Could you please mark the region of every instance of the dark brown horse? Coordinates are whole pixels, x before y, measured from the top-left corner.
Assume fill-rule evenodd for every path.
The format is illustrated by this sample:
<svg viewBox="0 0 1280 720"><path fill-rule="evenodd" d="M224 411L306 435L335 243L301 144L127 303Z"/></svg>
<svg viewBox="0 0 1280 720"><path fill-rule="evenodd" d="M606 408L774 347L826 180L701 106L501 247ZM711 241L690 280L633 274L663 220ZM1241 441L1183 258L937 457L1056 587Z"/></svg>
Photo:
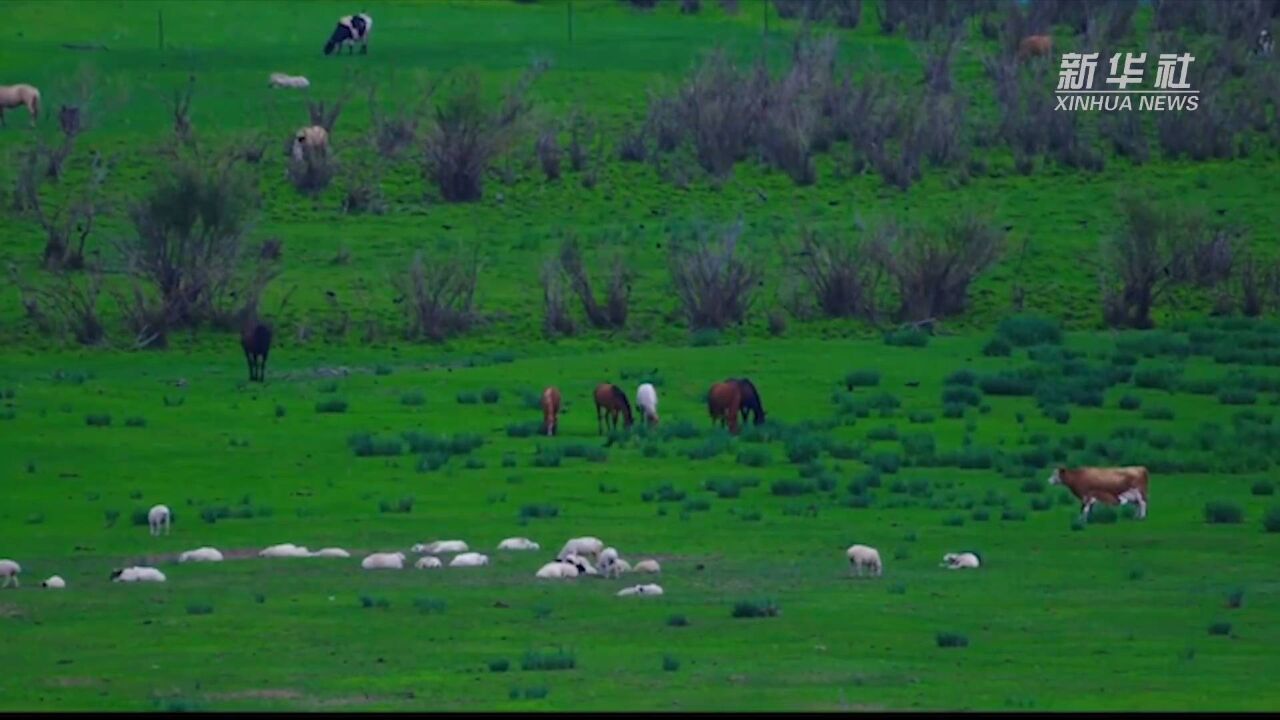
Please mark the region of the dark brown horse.
<svg viewBox="0 0 1280 720"><path fill-rule="evenodd" d="M612 429L616 429L619 414L625 415L625 428L630 428L633 423L632 409L626 395L617 385L602 383L595 388L594 396L597 412L600 435L604 432L605 420L609 422Z"/></svg>
<svg viewBox="0 0 1280 720"><path fill-rule="evenodd" d="M742 395L740 410L743 422L747 421L748 413L753 414L753 424L760 425L765 421L765 414L758 391L752 382L746 378L738 378L731 380L739 385Z"/></svg>
<svg viewBox="0 0 1280 720"><path fill-rule="evenodd" d="M713 424L725 424L731 433L738 434L738 417L742 404L743 389L741 385L732 379L724 382L716 383L710 388L707 398L709 413Z"/></svg>
<svg viewBox="0 0 1280 720"><path fill-rule="evenodd" d="M555 435L558 430L558 414L561 408L561 394L557 387L552 386L544 389L541 398L541 402L544 415L543 429L545 434L549 436Z"/></svg>
<svg viewBox="0 0 1280 720"><path fill-rule="evenodd" d="M249 368L250 381L265 382L265 369L272 338L272 331L270 326L260 321L255 316L250 316L246 321L242 329L241 342Z"/></svg>

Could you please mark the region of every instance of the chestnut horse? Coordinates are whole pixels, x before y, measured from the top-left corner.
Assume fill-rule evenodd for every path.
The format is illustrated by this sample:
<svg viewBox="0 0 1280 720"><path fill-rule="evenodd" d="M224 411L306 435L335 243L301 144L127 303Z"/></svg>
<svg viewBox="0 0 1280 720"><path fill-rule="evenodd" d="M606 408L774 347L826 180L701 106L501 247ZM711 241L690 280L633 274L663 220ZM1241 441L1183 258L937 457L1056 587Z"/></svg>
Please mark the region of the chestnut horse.
<svg viewBox="0 0 1280 720"><path fill-rule="evenodd" d="M726 425L732 434L738 434L738 417L742 404L743 388L736 380L729 380L724 382L716 383L710 388L707 398L709 413L713 424L721 423Z"/></svg>
<svg viewBox="0 0 1280 720"><path fill-rule="evenodd" d="M541 401L544 417L543 430L546 435L551 436L555 434L558 430L558 421L557 417L561 407L561 394L557 387L552 386L544 389L541 397Z"/></svg>
<svg viewBox="0 0 1280 720"><path fill-rule="evenodd" d="M1049 56L1052 51L1052 37L1049 35L1031 35L1024 38L1020 41L1017 53L1017 59L1022 62L1032 56Z"/></svg>
<svg viewBox="0 0 1280 720"><path fill-rule="evenodd" d="M633 423L633 418L631 406L624 391L616 385L602 382L595 390L594 395L599 427L599 433L603 434L606 419L610 424L611 429L616 429L619 414L625 415L625 428L630 428Z"/></svg>
<svg viewBox="0 0 1280 720"><path fill-rule="evenodd" d="M760 425L765 421L765 414L758 391L752 382L746 378L736 378L731 381L738 384L741 390L741 401L740 410L743 422L747 420L749 411L753 416L753 424Z"/></svg>

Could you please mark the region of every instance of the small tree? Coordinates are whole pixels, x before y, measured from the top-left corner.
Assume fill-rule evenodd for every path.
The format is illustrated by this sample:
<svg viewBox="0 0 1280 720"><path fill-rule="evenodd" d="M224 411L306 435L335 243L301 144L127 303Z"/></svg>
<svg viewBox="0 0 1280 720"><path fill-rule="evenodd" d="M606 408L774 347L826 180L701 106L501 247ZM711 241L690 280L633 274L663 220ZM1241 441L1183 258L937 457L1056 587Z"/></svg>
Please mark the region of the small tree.
<svg viewBox="0 0 1280 720"><path fill-rule="evenodd" d="M690 326L695 329L720 329L743 321L749 309L762 274L759 265L741 257L738 252L738 242L743 228L740 221L732 227L719 231L719 238L702 229L695 229L689 236L672 238L669 266L675 293L683 308Z"/></svg>
<svg viewBox="0 0 1280 720"><path fill-rule="evenodd" d="M874 255L865 242L847 238L825 237L808 228L801 230L799 242L789 256L788 264L807 288L813 302L826 316L836 318L855 317L877 321L876 294L882 270L874 260Z"/></svg>
<svg viewBox="0 0 1280 720"><path fill-rule="evenodd" d="M90 266L87 272L77 276L64 272L57 272L48 283L37 285L28 281L12 262L8 269L13 286L18 289L28 316L44 332L66 332L82 345L99 345L106 341L105 330L98 311L98 303L103 287L102 269L97 264ZM51 318L46 310L51 311L55 317Z"/></svg>
<svg viewBox="0 0 1280 720"><path fill-rule="evenodd" d="M1173 278L1169 268L1168 247L1162 238L1167 222L1156 203L1146 198L1128 196L1121 201L1124 224L1120 231L1103 241L1101 254L1103 261L1099 276L1102 292L1104 320L1112 327L1144 329L1152 327L1151 311L1156 301L1169 286Z"/></svg>
<svg viewBox="0 0 1280 720"><path fill-rule="evenodd" d="M588 320L593 327L604 329L617 329L625 326L629 307L630 285L633 276L621 254L615 254L610 263L604 308L598 303L582 258L581 248L576 238L571 236L562 243L558 258L560 267L568 278L570 286L579 297Z"/></svg>
<svg viewBox="0 0 1280 720"><path fill-rule="evenodd" d="M29 210L45 233L46 241L43 256L43 266L50 270L73 270L83 267L87 240L93 232L97 215L103 209L99 195L111 165L96 153L91 157L89 178L56 209L47 208L40 196L40 178L43 160L48 158L38 146L21 153L15 192L22 194L17 203Z"/></svg>
<svg viewBox="0 0 1280 720"><path fill-rule="evenodd" d="M190 145L194 140L194 130L190 120L190 108L194 92L196 79L194 75L190 75L185 89L174 91L172 107L173 125L175 137L178 143L182 145Z"/></svg>
<svg viewBox="0 0 1280 720"><path fill-rule="evenodd" d="M400 296L400 301L409 319L408 333L411 338L439 342L470 328L476 319L474 300L480 265L478 252L456 251L444 256L429 256L423 251L416 252L407 270L392 280Z"/></svg>
<svg viewBox="0 0 1280 720"><path fill-rule="evenodd" d="M550 338L559 335L573 335L577 329L568 311L565 277L559 262L553 258L544 263L540 277L543 287L544 311L544 331Z"/></svg>
<svg viewBox="0 0 1280 720"><path fill-rule="evenodd" d="M969 213L947 219L939 231L917 227L899 228L893 225L885 226L876 242L877 253L887 272L895 280L900 305L897 315L898 320L916 322L956 315L966 308L970 284L999 258L1002 246L1002 233L988 220Z"/></svg>

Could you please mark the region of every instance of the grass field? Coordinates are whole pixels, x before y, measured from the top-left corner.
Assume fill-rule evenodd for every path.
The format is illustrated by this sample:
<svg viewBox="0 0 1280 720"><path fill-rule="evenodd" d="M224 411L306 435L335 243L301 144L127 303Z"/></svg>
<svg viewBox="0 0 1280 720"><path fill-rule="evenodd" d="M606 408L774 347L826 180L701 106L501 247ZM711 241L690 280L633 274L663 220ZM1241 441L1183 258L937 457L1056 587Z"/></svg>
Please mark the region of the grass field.
<svg viewBox="0 0 1280 720"><path fill-rule="evenodd" d="M1139 187L1171 207L1197 207L1248 230L1262 256L1274 257L1280 186L1274 145L1228 161L1114 160L1091 175L1046 165L1026 177L997 149L973 178L931 169L905 193L871 174L841 177L831 156L818 157L818 183L798 188L785 175L743 162L726 182L672 187L649 165L604 160L592 189L574 173L547 183L522 147L514 181L490 177L480 203L448 205L433 194L410 156L385 168L386 214L354 217L340 212L341 182L310 199L290 187L278 144L307 119L304 96L265 88L269 71L308 75L314 97L333 98L349 70L377 80L385 101L411 100L416 76L472 66L494 93L538 56L553 63L532 92L538 111L560 117L576 106L599 121L605 139L644 115L647 90L677 81L712 43L784 63L795 27L749 1L733 16L709 1L692 17L667 4L639 13L618 2L573 2L573 42L566 2L383 2L364 6L376 20L368 57L323 58L319 49L344 3L9 2L4 10L22 35L0 47L6 80L41 85L50 117L77 72L90 68L100 88L94 118L53 198L84 180L90 149L117 156L95 240L114 288L124 280L110 240L131 231L123 206L152 183L172 92L197 74L192 120L204 143L265 129L274 139L257 172L264 198L249 240L283 239L282 272L263 302L279 329L264 384L249 384L235 336L214 330L174 333L166 350L135 351L111 301L102 302L108 343L88 349L35 328L10 290L0 304L0 556L22 563L21 590L0 590L0 710L1270 710L1280 701L1280 589L1274 569L1280 531L1275 469L1280 461L1280 326L1272 319L1206 318L1210 292L1181 289L1157 307L1153 332L1104 332L1092 267L1100 240L1119 226L1118 195ZM1007 248L1029 245L1022 265L1010 253L974 283L968 309L916 346L891 344L863 321L794 319L775 337L766 320L782 284L782 249L800 224L838 230L888 215L936 220L962 208L981 208L1008 229ZM745 242L769 271L746 322L714 334L692 333L671 293L664 243L674 228L743 218ZM592 257L619 246L636 273L627 328L545 339L537 268L567 230L581 234ZM407 342L389 281L415 249L439 242L465 242L482 250L478 328L439 344ZM1150 516L1099 506L1086 526L1074 497L1045 481L1058 465L1148 465L1152 478ZM661 576L536 582L533 574L568 538L595 534L630 560L658 558ZM659 428L598 435L590 392L603 381L658 387ZM362 555L454 537L491 556L488 568L366 572ZM760 388L769 421L734 438L710 426L704 400L710 383L746 375ZM918 78L920 59L905 38L880 34L868 8L858 29L841 32L842 58ZM39 226L10 208L5 174L0 261L41 282ZM979 115L989 94L977 35L961 45L954 71ZM352 157L370 110L357 94L333 134L340 163ZM349 549L351 560L256 558L256 550L281 542ZM553 384L565 394L558 438L539 437L536 394ZM851 579L844 549L856 542L880 549L883 578ZM109 583L111 569L152 563L169 576L163 586ZM19 150L32 136L19 109L0 133L0 154ZM175 511L172 535L153 539L141 514L158 502ZM209 544L232 556L223 564L177 564L177 553ZM983 568L955 573L938 566L944 552L979 552ZM666 590L661 598L615 598L621 587L653 580ZM530 536L540 552L496 552L505 536ZM1026 289L1026 316L1004 324L1015 284ZM68 580L62 593L39 588L54 573ZM107 45L103 51L64 50L62 43ZM36 133L53 138L57 120L44 119Z"/></svg>

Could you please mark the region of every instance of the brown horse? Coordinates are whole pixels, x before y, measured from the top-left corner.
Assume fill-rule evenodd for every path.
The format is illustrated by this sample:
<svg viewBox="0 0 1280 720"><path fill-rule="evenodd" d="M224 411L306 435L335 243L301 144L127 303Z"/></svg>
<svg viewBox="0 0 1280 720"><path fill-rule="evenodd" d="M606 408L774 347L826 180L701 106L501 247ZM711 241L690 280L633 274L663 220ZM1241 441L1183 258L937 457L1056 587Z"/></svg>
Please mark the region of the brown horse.
<svg viewBox="0 0 1280 720"><path fill-rule="evenodd" d="M558 421L557 417L561 407L561 394L557 387L552 386L544 389L541 398L541 402L544 415L543 431L548 436L555 435L558 430Z"/></svg>
<svg viewBox="0 0 1280 720"><path fill-rule="evenodd" d="M270 326L260 321L254 316L250 316L246 321L242 329L241 342L249 368L250 381L265 382L265 369L272 338L272 331Z"/></svg>
<svg viewBox="0 0 1280 720"><path fill-rule="evenodd" d="M594 396L597 412L599 427L599 433L603 434L606 419L610 424L612 429L616 429L619 414L625 415L625 428L630 428L633 423L632 409L626 395L618 386L607 383L602 383L595 388Z"/></svg>
<svg viewBox="0 0 1280 720"><path fill-rule="evenodd" d="M1035 56L1049 56L1052 50L1052 37L1049 35L1031 35L1022 39L1018 46L1017 59L1020 61L1024 61L1030 57Z"/></svg>
<svg viewBox="0 0 1280 720"><path fill-rule="evenodd" d="M738 434L738 417L742 404L743 389L741 385L735 381L730 380L714 384L710 389L707 398L709 413L713 424L725 424L731 433Z"/></svg>

